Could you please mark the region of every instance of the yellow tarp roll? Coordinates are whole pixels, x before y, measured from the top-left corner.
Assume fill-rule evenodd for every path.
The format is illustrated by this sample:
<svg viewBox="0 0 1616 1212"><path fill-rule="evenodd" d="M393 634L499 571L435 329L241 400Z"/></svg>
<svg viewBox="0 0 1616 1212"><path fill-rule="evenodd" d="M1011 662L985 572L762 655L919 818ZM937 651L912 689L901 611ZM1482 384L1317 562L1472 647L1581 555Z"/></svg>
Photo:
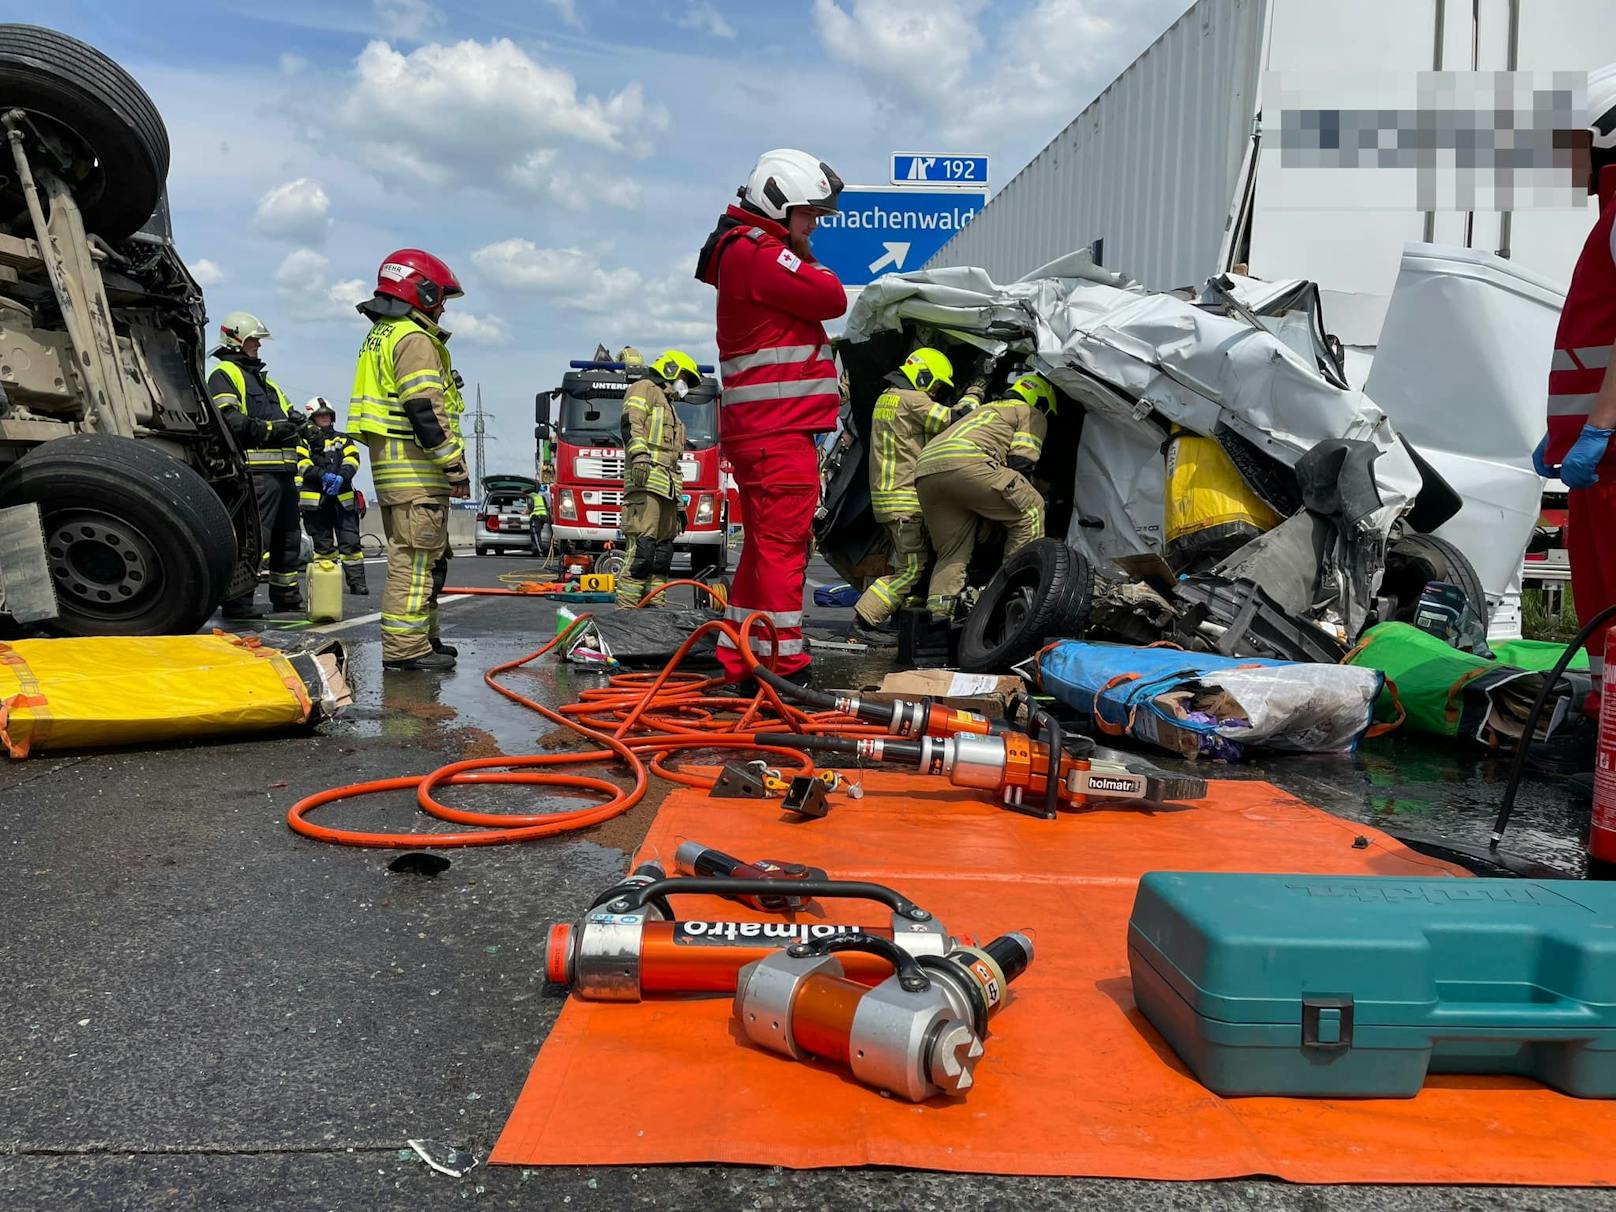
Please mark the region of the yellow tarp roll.
<svg viewBox="0 0 1616 1212"><path fill-rule="evenodd" d="M48 748L55 750L163 742L205 736L234 736L303 723L313 710L301 679L283 655L250 639L216 634L166 637L105 637L26 640L0 645L0 739L13 759Z"/></svg>

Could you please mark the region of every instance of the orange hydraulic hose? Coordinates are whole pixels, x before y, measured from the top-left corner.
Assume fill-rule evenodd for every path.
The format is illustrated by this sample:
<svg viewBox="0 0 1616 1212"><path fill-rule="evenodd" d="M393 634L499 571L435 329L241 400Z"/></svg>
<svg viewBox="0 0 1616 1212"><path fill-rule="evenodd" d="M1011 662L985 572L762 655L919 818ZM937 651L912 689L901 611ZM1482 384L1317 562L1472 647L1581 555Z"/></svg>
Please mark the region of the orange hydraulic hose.
<svg viewBox="0 0 1616 1212"><path fill-rule="evenodd" d="M680 751L745 751L779 759L806 774L814 771L811 754L770 744L757 733L787 729L803 733L835 732L844 736L880 736L883 730L832 712L808 713L784 702L765 681L751 701L709 694L722 680L677 670L701 637L717 632L734 642L751 670L774 666L775 631L767 615L753 613L739 625L718 618L697 626L659 673L619 673L603 688L584 690L576 703L550 709L496 680L548 654L593 616L583 614L536 651L486 670L483 681L496 693L601 746L578 752L480 758L452 763L424 775L408 775L340 786L305 797L288 809L287 824L301 835L324 842L377 848L478 846L530 840L592 827L631 809L646 793L650 771L667 780L695 787L711 787L714 777L682 772L666 761ZM351 797L414 789L418 807L435 818L476 828L461 833L374 832L319 825L308 819L313 810ZM471 812L444 804L433 794L443 787L468 785L533 786L561 788L605 797L592 807L553 813ZM633 782L627 789L598 776L557 772L556 767L616 762L627 767ZM754 626L766 631L771 651L765 663L749 647ZM721 718L721 713L734 713L745 703L738 720Z"/></svg>

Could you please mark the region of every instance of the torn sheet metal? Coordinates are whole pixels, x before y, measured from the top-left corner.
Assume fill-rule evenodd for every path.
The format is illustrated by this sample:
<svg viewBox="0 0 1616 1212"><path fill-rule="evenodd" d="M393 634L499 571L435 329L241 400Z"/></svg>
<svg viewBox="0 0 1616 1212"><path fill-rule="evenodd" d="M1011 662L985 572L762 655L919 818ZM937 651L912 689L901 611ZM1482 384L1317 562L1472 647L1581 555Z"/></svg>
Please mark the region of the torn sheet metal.
<svg viewBox="0 0 1616 1212"><path fill-rule="evenodd" d="M904 326L929 325L980 347L1006 346L1048 377L1087 412L1074 491L1080 512L1105 520L1107 548L1159 551L1160 506L1141 508L1151 463L1160 463L1159 446L1143 439L1160 428L1151 424L1136 442L1117 439L1119 429L1140 427L1150 415L1209 437L1229 429L1286 467L1293 467L1318 444L1334 438L1369 444L1376 453L1372 474L1379 504L1342 531L1334 562L1360 570L1341 584L1354 586L1356 600L1340 607L1352 631L1364 621L1390 532L1420 490L1421 474L1381 408L1363 393L1334 381L1334 359L1322 359L1296 324L1253 314L1281 299L1307 299L1307 314L1317 316L1317 295L1302 282L1270 283L1228 276L1209 282L1198 295L1149 292L1093 265L1086 251L1061 259L1016 284L996 285L981 269L953 268L882 278L865 288L846 320L846 339L854 343ZM1080 545L1094 550L1092 533Z"/></svg>

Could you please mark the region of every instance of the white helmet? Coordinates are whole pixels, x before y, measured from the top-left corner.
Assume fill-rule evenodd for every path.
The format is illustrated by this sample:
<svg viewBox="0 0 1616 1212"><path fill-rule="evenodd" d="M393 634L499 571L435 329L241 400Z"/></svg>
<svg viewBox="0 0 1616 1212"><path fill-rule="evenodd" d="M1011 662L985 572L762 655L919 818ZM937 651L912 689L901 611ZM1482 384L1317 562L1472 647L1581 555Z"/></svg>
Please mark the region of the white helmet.
<svg viewBox="0 0 1616 1212"><path fill-rule="evenodd" d="M830 167L809 153L793 149L775 149L760 156L740 196L753 208L772 219L783 221L792 208L805 206L821 212L836 212L843 181Z"/></svg>
<svg viewBox="0 0 1616 1212"><path fill-rule="evenodd" d="M1605 150L1616 150L1616 62L1589 73L1587 87L1587 103L1589 119L1589 129L1593 136L1593 148Z"/></svg>
<svg viewBox="0 0 1616 1212"><path fill-rule="evenodd" d="M271 335L266 325L256 315L243 311L234 311L226 315L220 323L220 342L225 349L242 350L245 341L256 338L260 340L269 339Z"/></svg>

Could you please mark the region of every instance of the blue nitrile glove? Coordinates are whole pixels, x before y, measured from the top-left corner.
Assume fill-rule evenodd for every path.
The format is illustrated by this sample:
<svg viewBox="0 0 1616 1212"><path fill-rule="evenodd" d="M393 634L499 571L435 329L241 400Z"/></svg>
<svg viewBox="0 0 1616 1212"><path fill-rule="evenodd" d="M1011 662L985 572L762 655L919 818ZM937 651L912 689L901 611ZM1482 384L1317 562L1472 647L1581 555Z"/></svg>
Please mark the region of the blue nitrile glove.
<svg viewBox="0 0 1616 1212"><path fill-rule="evenodd" d="M1534 451L1532 457L1533 466L1539 475L1545 479L1558 478L1560 471L1559 466L1548 463L1546 454L1549 441L1549 435L1545 434Z"/></svg>
<svg viewBox="0 0 1616 1212"><path fill-rule="evenodd" d="M1587 489L1599 481L1597 469L1606 452L1609 441L1616 429L1600 429L1588 423L1563 461L1559 477L1570 489Z"/></svg>
<svg viewBox="0 0 1616 1212"><path fill-rule="evenodd" d="M343 490L343 480L340 474L333 472L325 472L322 478L322 484L323 494L329 496L338 496Z"/></svg>

